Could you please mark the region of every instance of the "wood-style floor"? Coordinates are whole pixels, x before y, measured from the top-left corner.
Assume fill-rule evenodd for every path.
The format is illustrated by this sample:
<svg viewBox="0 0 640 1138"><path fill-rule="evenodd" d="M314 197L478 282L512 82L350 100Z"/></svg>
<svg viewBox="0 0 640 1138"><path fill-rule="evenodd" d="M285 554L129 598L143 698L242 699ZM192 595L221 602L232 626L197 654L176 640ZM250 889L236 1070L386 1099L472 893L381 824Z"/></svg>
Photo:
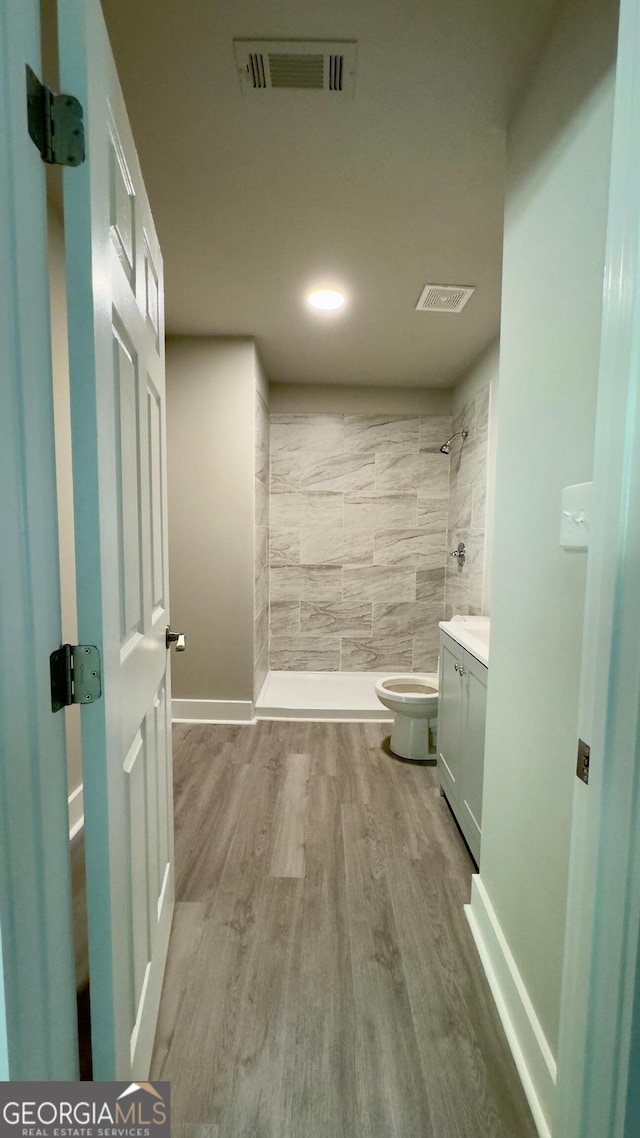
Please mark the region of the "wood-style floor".
<svg viewBox="0 0 640 1138"><path fill-rule="evenodd" d="M176 726L174 733L177 903L151 1077L171 1080L173 1138L535 1138L536 1132L464 915L473 865L444 799L438 793L435 769L399 762L388 752L388 725L263 722L255 726Z"/></svg>

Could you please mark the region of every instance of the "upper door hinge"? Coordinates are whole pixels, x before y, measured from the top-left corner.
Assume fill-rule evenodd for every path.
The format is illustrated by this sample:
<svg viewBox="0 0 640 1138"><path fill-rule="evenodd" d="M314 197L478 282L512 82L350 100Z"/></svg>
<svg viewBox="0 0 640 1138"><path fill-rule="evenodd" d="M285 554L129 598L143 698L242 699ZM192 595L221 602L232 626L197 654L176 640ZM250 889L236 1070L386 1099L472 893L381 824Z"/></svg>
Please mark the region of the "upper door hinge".
<svg viewBox="0 0 640 1138"><path fill-rule="evenodd" d="M86 704L95 702L101 695L101 674L100 655L97 647L89 645L72 645L66 644L52 653L50 657L51 695L52 710L56 712L64 707L75 703Z"/></svg>
<svg viewBox="0 0 640 1138"><path fill-rule="evenodd" d="M81 103L73 96L65 94L54 94L46 85L42 84L28 64L26 70L28 130L44 161L51 164L78 166L85 160L83 109Z"/></svg>

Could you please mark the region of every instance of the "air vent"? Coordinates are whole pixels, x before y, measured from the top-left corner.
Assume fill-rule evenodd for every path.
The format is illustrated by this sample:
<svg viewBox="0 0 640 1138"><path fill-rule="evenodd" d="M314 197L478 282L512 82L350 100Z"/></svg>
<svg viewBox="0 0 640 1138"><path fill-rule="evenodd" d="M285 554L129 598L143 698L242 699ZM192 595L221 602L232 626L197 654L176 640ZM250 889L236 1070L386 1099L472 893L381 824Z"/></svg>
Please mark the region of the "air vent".
<svg viewBox="0 0 640 1138"><path fill-rule="evenodd" d="M234 40L234 51L242 89L246 93L264 93L270 90L304 90L329 92L340 95L352 96L354 89L356 54L356 43L352 41L294 41Z"/></svg>
<svg viewBox="0 0 640 1138"><path fill-rule="evenodd" d="M460 313L475 290L475 286L460 286L427 284L424 289L416 306L417 311L436 312L454 314Z"/></svg>

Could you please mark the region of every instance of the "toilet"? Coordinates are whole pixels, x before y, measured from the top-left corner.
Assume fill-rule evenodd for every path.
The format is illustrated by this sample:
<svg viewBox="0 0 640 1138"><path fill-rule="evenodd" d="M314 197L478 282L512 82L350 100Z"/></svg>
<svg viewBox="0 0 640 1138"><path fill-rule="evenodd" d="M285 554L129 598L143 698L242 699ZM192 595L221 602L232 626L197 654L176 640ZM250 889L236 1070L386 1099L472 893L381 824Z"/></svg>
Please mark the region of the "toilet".
<svg viewBox="0 0 640 1138"><path fill-rule="evenodd" d="M379 679L375 685L376 694L381 703L395 714L390 743L391 751L400 757L417 761L429 760L429 721L437 716L438 688L438 673L395 675Z"/></svg>

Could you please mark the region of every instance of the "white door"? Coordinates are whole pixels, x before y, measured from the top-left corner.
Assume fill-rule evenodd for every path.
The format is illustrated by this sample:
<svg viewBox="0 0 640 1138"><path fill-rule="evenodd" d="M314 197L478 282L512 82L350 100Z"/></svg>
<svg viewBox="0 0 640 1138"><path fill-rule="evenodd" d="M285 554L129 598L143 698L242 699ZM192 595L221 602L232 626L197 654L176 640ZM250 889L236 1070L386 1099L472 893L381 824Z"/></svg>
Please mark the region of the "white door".
<svg viewBox="0 0 640 1138"><path fill-rule="evenodd" d="M163 263L98 0L59 0L60 88L78 97L85 111L86 162L64 172L65 239L68 295L79 640L99 646L103 669L103 699L83 710L82 734L94 1079L147 1079L174 902L169 669L164 633L168 624L164 393Z"/></svg>
<svg viewBox="0 0 640 1138"><path fill-rule="evenodd" d="M589 785L575 779L558 1062L558 1086L553 1132L566 1138L629 1138L640 1133L640 1101L637 1093L640 1050L640 607L637 596L640 558L640 0L622 0L620 7L603 311L594 460L594 491L585 606L580 709L577 735L590 744Z"/></svg>
<svg viewBox="0 0 640 1138"><path fill-rule="evenodd" d="M69 867L64 715L52 713L48 656L60 646L61 631L58 550L44 165L28 133L25 78L27 64L40 75L39 0L0 4L0 344L0 919L3 954L0 973L0 1077L16 1080L66 1080L78 1077ZM6 994L6 1034L3 1027Z"/></svg>

